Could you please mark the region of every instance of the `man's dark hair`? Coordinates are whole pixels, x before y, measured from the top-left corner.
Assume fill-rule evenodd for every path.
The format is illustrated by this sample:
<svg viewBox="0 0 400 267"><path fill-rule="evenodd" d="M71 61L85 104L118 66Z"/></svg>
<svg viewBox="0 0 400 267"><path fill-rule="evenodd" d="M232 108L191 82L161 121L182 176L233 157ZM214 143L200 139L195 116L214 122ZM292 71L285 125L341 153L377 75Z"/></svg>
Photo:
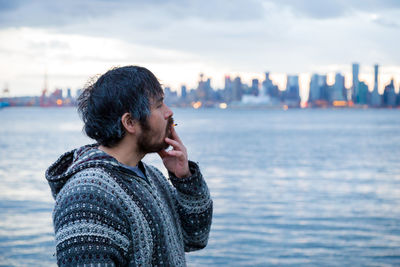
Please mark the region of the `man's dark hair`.
<svg viewBox="0 0 400 267"><path fill-rule="evenodd" d="M91 138L96 140L99 144L107 147L111 147L117 144L125 135L125 130L121 122L121 118L124 113L129 112L132 118L142 124L146 123L147 118L150 114L150 100L163 94L161 86L154 74L145 68L137 66L126 66L112 69L102 75L95 81L87 86L78 99L78 111L84 123L84 132Z"/></svg>

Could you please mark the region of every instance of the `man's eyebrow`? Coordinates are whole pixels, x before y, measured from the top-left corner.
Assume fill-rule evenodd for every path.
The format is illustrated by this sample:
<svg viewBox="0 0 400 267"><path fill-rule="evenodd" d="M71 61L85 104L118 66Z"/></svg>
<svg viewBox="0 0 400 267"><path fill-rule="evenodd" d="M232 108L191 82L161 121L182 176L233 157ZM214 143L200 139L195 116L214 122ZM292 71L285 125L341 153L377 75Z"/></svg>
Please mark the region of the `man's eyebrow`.
<svg viewBox="0 0 400 267"><path fill-rule="evenodd" d="M151 100L150 101L151 105L154 106L158 105L162 103L163 103L164 99L164 96L162 95L160 96L155 97Z"/></svg>
<svg viewBox="0 0 400 267"><path fill-rule="evenodd" d="M156 103L159 103L164 101L164 96L160 96L157 100Z"/></svg>

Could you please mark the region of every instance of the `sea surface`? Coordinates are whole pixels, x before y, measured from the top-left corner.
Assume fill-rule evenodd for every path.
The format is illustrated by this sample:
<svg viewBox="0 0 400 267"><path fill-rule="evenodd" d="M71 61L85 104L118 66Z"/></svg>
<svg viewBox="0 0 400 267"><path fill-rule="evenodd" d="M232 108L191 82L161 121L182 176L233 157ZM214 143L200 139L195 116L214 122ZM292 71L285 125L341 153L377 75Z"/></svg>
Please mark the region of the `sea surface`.
<svg viewBox="0 0 400 267"><path fill-rule="evenodd" d="M208 246L203 250L187 254L188 266L400 266L400 110L345 109L295 110L265 110L173 109L178 132L187 148L191 159L198 162L209 186L214 203L213 223ZM74 108L6 108L0 110L0 266L56 266L55 247L51 215L54 202L44 175L46 168L64 152L93 141L83 135L81 122ZM149 155L143 160L160 168L166 173L161 161L156 155Z"/></svg>

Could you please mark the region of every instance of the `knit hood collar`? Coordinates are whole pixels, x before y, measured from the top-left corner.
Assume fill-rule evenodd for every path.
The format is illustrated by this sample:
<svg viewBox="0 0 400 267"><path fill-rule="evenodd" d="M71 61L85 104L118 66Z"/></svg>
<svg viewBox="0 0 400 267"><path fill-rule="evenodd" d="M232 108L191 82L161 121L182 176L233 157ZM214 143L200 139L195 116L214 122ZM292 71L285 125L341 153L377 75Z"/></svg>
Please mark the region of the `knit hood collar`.
<svg viewBox="0 0 400 267"><path fill-rule="evenodd" d="M56 198L57 194L62 188L71 176L84 169L88 168L97 167L109 169L115 169L121 172L126 172L132 175L136 175L134 172L124 167L113 157L98 149L98 144L90 144L67 152L62 155L47 169L45 175L51 189L53 197Z"/></svg>

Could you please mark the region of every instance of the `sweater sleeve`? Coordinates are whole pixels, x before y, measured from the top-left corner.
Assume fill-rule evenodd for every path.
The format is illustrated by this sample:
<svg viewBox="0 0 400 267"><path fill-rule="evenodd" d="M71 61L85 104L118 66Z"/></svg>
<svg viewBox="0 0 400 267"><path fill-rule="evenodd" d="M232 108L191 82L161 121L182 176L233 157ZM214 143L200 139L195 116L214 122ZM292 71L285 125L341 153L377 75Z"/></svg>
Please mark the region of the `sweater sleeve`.
<svg viewBox="0 0 400 267"><path fill-rule="evenodd" d="M189 167L192 174L190 177L184 178L177 178L173 173L169 172L170 179L177 192L176 197L178 214L182 225L185 248L186 252L192 251L204 248L207 244L211 225L213 205L208 188L197 164L189 160Z"/></svg>
<svg viewBox="0 0 400 267"><path fill-rule="evenodd" d="M53 213L53 221L55 230L57 263L60 266L105 266L136 266L139 262L143 263L147 262L149 250L146 246L134 245L138 242L132 240L140 231L133 232L124 213L125 206L116 196L111 189L115 190L116 187L112 184L107 184L107 180L103 176L95 175L88 173L83 173L68 181L56 198L56 204Z"/></svg>

